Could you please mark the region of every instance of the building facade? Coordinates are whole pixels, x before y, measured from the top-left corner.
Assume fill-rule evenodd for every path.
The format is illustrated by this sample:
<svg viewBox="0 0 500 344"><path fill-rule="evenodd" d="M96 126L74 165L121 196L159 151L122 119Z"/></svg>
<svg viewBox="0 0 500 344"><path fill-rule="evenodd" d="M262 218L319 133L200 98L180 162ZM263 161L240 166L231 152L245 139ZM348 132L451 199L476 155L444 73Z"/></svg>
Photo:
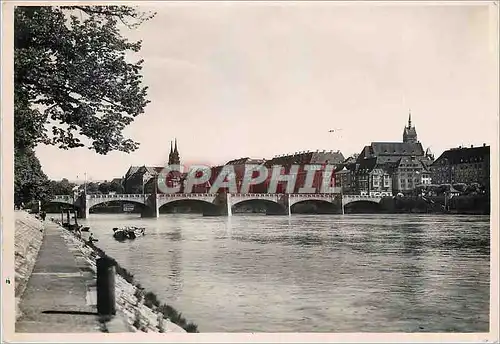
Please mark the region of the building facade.
<svg viewBox="0 0 500 344"><path fill-rule="evenodd" d="M425 184L430 186L430 171L424 159L412 156L409 157L405 156L400 159L394 171L392 181L393 185L393 189L399 193L409 193L417 187Z"/></svg>
<svg viewBox="0 0 500 344"><path fill-rule="evenodd" d="M430 173L429 166L433 160L433 156L430 149L424 150L422 145L418 140L417 132L411 121L411 113L408 119L408 124L404 129L402 142L373 142L369 145L364 147L357 159L352 182L354 191L359 194L374 194L385 195L403 193L408 193L417 186L423 183L430 183Z"/></svg>
<svg viewBox="0 0 500 344"><path fill-rule="evenodd" d="M461 147L449 149L441 154L431 166L433 184L452 184L461 183L468 184L477 183L486 188L490 187L490 146L483 145L479 147L472 146L469 148Z"/></svg>

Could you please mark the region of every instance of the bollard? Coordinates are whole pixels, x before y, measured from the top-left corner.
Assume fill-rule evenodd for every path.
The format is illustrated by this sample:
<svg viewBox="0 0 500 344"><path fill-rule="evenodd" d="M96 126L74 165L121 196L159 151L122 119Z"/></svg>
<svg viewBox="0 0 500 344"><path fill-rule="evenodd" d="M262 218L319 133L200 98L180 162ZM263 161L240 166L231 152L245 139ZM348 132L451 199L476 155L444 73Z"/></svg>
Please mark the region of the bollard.
<svg viewBox="0 0 500 344"><path fill-rule="evenodd" d="M113 261L107 257L104 257L97 259L96 263L97 271L97 311L99 315L116 315L115 294L115 267Z"/></svg>

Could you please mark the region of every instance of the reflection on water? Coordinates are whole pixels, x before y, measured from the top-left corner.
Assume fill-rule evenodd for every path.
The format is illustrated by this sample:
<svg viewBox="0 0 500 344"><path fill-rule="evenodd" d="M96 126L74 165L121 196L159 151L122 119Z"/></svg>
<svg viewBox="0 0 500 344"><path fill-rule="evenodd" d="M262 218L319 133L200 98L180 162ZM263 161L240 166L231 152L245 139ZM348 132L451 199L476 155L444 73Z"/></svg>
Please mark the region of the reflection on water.
<svg viewBox="0 0 500 344"><path fill-rule="evenodd" d="M175 214L163 215L158 219L142 219L134 215L93 215L86 222L99 240L98 244L134 274L141 284L178 309L189 319L197 323L202 332L430 332L454 331L465 332L487 332L489 327L489 216L376 215L264 216L203 217L199 215ZM112 238L112 228L121 225L146 226L147 236L121 243Z"/></svg>

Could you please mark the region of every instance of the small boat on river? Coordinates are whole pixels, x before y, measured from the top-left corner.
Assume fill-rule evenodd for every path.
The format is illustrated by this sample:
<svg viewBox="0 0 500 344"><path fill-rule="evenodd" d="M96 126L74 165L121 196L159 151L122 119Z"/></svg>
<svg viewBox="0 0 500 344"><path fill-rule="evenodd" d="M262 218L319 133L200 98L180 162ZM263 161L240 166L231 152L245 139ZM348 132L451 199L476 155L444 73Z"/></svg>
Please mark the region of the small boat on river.
<svg viewBox="0 0 500 344"><path fill-rule="evenodd" d="M145 228L141 227L126 227L122 228L113 228L113 237L118 240L135 239L138 237L146 235L145 234Z"/></svg>

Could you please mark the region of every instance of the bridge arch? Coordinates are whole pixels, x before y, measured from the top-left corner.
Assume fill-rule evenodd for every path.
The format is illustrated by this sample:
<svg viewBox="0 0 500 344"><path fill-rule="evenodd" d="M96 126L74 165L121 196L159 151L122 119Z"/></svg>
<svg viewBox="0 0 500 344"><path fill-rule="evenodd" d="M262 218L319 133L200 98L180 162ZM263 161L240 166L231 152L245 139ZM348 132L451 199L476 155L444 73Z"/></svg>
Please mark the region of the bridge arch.
<svg viewBox="0 0 500 344"><path fill-rule="evenodd" d="M295 202L291 204L290 209L291 213L302 214L309 214L307 213L316 214L331 214L338 213L340 209L337 205L325 199L317 198L312 198L308 199L303 199Z"/></svg>
<svg viewBox="0 0 500 344"><path fill-rule="evenodd" d="M355 200L350 200L346 202L344 202L344 206L346 206L350 204L362 202L367 203L379 204L379 201L375 200L365 199L353 199Z"/></svg>
<svg viewBox="0 0 500 344"><path fill-rule="evenodd" d="M344 206L354 202L361 202L359 201L371 202L379 204L382 198L381 196L360 195L344 195L343 198L343 202Z"/></svg>
<svg viewBox="0 0 500 344"><path fill-rule="evenodd" d="M138 194L126 194L122 195L89 195L86 201L86 205L89 210L93 207L105 203L111 203L111 202L115 203L117 202L122 203L126 203L141 204L143 207L146 206L146 195Z"/></svg>
<svg viewBox="0 0 500 344"><path fill-rule="evenodd" d="M73 209L78 210L80 207L72 202L71 203L57 200L51 200L47 202L42 204L41 207L43 210L51 212L51 211L55 211L59 212L62 208L67 208L69 207Z"/></svg>
<svg viewBox="0 0 500 344"><path fill-rule="evenodd" d="M148 206L143 202L135 200L123 199L107 199L100 201L97 202L87 203L88 211L89 211L97 206L99 206L107 203L109 205L126 204L130 204L139 205L141 209L142 209Z"/></svg>
<svg viewBox="0 0 500 344"><path fill-rule="evenodd" d="M380 211L382 207L381 207L380 203L374 200L364 199L361 199L357 200L353 200L349 202L344 204L344 211L347 213L367 213L378 212Z"/></svg>
<svg viewBox="0 0 500 344"><path fill-rule="evenodd" d="M164 202L158 203L158 208L159 212L163 213L176 212L176 210L187 210L190 212L199 213L203 213L212 212L217 209L217 205L207 199L187 198L174 198Z"/></svg>
<svg viewBox="0 0 500 344"><path fill-rule="evenodd" d="M260 213L264 212L267 213L282 213L287 211L285 206L272 199L262 198L249 198L247 199L238 199L231 203L231 208L233 213Z"/></svg>
<svg viewBox="0 0 500 344"><path fill-rule="evenodd" d="M72 205L74 204L74 199L72 196L66 195L60 195L56 196L47 202L46 203L46 204L55 203L65 204Z"/></svg>

